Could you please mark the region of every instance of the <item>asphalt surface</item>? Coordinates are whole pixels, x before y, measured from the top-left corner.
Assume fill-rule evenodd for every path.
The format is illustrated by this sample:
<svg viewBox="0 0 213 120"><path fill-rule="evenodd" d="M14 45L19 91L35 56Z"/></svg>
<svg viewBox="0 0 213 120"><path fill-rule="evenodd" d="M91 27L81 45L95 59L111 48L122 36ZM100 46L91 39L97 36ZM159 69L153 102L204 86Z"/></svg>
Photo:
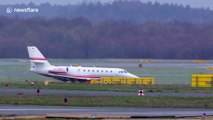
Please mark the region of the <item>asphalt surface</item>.
<svg viewBox="0 0 213 120"><path fill-rule="evenodd" d="M86 114L99 115L103 114L112 115L123 115L136 116L134 117L141 116L174 116L178 117L185 116L201 116L205 113L207 115L213 115L213 110L211 109L183 109L163 108L134 108L110 107L80 107L60 106L43 106L23 105L22 106L16 105L0 105L0 115L25 115L52 114L61 114L59 113L68 114Z"/></svg>
<svg viewBox="0 0 213 120"><path fill-rule="evenodd" d="M209 115L213 115L213 109L179 109L167 108L139 108L117 107L81 107L59 106L46 106L24 105L0 105L0 116L3 115L36 115L57 114L91 114L92 116L101 115L125 115L135 117L135 118L140 117L174 117L201 116L204 114ZM64 95L69 96L73 95L86 96L137 96L137 91L135 92L123 92L101 91L92 91L70 90L59 90L41 89L41 95ZM190 97L188 96L195 97L212 97L213 95L212 93L145 93L146 96L171 96ZM36 89L11 88L0 88L0 95L11 95L15 94L34 95L36 94Z"/></svg>
<svg viewBox="0 0 213 120"><path fill-rule="evenodd" d="M73 90L58 90L44 89L40 89L40 94L43 95L63 95L70 96L74 95L81 96L137 96L138 94L138 92L122 92L104 91L91 91ZM196 93L198 92L193 93L187 92L189 93L181 93L167 92L169 93L164 92L160 93L162 92L155 93L151 92L145 92L144 95L147 96L168 96L185 97L213 97L213 93ZM16 94L31 95L35 95L36 93L36 89L32 89L18 88L0 88L0 95L12 95Z"/></svg>

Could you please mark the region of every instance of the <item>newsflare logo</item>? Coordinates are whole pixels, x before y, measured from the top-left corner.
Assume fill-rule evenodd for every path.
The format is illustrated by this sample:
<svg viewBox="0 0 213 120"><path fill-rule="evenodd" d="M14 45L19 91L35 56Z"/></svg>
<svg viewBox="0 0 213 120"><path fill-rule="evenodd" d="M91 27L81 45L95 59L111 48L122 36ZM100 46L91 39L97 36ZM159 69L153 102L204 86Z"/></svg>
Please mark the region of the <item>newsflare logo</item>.
<svg viewBox="0 0 213 120"><path fill-rule="evenodd" d="M12 13L13 11L14 10L10 7L7 7L6 9L6 13Z"/></svg>
<svg viewBox="0 0 213 120"><path fill-rule="evenodd" d="M7 7L6 9L6 13L10 14L11 13L38 13L39 11L39 9L37 8L33 8L29 7L25 8L17 8Z"/></svg>

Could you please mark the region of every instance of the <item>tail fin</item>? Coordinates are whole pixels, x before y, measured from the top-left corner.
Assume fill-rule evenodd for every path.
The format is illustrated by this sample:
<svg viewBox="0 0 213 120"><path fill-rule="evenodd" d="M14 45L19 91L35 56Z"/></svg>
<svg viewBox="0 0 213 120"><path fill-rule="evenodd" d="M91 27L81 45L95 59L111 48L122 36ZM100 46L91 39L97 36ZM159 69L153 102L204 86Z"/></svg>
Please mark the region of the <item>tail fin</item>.
<svg viewBox="0 0 213 120"><path fill-rule="evenodd" d="M45 67L47 67L51 66L47 60L38 49L37 47L33 46L29 46L27 47L30 60L31 64L31 70L34 71L41 69Z"/></svg>

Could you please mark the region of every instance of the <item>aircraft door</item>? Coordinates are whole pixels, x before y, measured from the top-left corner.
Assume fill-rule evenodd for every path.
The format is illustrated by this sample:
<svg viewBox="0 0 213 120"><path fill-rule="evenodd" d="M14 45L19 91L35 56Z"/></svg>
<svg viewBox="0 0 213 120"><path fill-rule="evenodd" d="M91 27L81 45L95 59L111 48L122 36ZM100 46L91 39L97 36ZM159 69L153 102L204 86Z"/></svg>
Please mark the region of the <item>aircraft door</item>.
<svg viewBox="0 0 213 120"><path fill-rule="evenodd" d="M66 71L69 72L69 68L67 67L66 66Z"/></svg>

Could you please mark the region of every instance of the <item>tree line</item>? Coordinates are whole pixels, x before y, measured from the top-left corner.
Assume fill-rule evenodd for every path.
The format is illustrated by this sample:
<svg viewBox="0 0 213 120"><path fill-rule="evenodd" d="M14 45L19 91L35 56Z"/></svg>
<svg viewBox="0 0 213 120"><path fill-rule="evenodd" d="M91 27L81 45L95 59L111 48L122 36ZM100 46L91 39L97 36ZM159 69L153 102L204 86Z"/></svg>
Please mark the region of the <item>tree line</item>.
<svg viewBox="0 0 213 120"><path fill-rule="evenodd" d="M154 21L146 22L142 24L136 24L126 21L105 20L101 22L94 23L83 17L71 19L60 18L50 19L39 18L25 19L13 19L5 17L0 17L0 58L28 58L26 46L33 45L37 46L48 58L149 58L172 59L213 59L213 24L196 24L185 22L175 21L164 23Z"/></svg>

